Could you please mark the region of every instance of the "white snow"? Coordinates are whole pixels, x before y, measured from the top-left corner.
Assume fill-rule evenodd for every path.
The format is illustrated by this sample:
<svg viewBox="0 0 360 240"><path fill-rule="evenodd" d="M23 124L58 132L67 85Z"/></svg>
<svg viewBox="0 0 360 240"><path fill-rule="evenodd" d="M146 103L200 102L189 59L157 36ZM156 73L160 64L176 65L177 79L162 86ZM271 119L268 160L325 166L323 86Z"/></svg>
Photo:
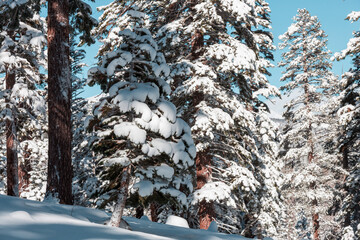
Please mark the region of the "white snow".
<svg viewBox="0 0 360 240"><path fill-rule="evenodd" d="M141 181L135 184L134 183L134 188L138 188L139 195L142 197L145 197L151 195L153 193L154 187L153 183L147 180L143 180L145 181Z"/></svg>
<svg viewBox="0 0 360 240"><path fill-rule="evenodd" d="M349 20L355 22L353 21L357 21L360 17L360 11L353 11L347 16L347 20L348 18Z"/></svg>
<svg viewBox="0 0 360 240"><path fill-rule="evenodd" d="M178 227L189 228L189 226L187 220L181 217L176 216L172 215L171 215L167 218L166 223L167 225L178 226Z"/></svg>
<svg viewBox="0 0 360 240"><path fill-rule="evenodd" d="M31 240L49 239L54 240L113 240L117 239L132 240L227 240L235 240L248 239L237 235L229 235L203 230L187 229L185 224L186 220L174 216L168 221L174 223L171 225L152 222L145 218L139 219L128 217L124 218L129 224L132 231L103 225L110 219L110 215L103 211L76 206L61 205L52 203L44 203L6 196L0 194L0 239L9 240L22 240L26 239Z"/></svg>
<svg viewBox="0 0 360 240"><path fill-rule="evenodd" d="M172 239L168 238L140 232L133 232L119 228L115 228L103 225L110 217L104 212L97 210L74 206L69 206L31 201L12 197L4 196L0 195L0 239L19 240L27 239L36 240L44 239L59 240L66 240L115 239L166 239Z"/></svg>
<svg viewBox="0 0 360 240"><path fill-rule="evenodd" d="M117 65L118 66L124 67L127 63L128 65L128 63L127 59L125 59L121 57L117 58L110 62L108 66L106 72L107 70L107 75L110 76L114 75L114 73L116 69Z"/></svg>
<svg viewBox="0 0 360 240"><path fill-rule="evenodd" d="M128 137L129 140L136 144L145 143L146 137L146 131L142 129L141 129L134 124L130 122L123 122L114 126L114 132L117 137Z"/></svg>
<svg viewBox="0 0 360 240"><path fill-rule="evenodd" d="M155 167L157 175L158 175L164 178L171 179L173 177L174 173L174 169L166 164L163 163L159 166Z"/></svg>

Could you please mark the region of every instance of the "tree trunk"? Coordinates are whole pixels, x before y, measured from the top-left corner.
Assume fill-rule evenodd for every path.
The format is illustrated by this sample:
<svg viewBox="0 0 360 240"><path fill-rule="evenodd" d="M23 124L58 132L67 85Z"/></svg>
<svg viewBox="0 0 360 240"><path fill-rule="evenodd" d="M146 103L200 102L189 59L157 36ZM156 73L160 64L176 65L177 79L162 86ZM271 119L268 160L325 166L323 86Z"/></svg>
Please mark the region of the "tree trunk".
<svg viewBox="0 0 360 240"><path fill-rule="evenodd" d="M29 157L30 159L31 154L30 150L26 144L24 151L25 151L24 157L24 161L23 162L19 162L18 172L19 178L19 197L23 191L29 186L30 182L30 176L31 178L30 171L32 170Z"/></svg>
<svg viewBox="0 0 360 240"><path fill-rule="evenodd" d="M19 196L18 175L18 159L17 150L16 127L16 121L14 107L10 106L10 97L6 97L6 105L10 110L12 114L11 119L6 119L6 131L7 165L7 195L14 196ZM11 90L15 84L15 73L7 71L5 78L6 84L6 89Z"/></svg>
<svg viewBox="0 0 360 240"><path fill-rule="evenodd" d="M212 202L207 202L204 200L200 202L199 209L199 217L200 229L208 229L211 223L211 222L215 220L215 213L214 206Z"/></svg>
<svg viewBox="0 0 360 240"><path fill-rule="evenodd" d="M319 236L319 227L320 229L319 215L316 211L315 214L314 212L312 217L313 225L313 238L314 240L318 240L320 239ZM318 203L316 199L314 200L313 201L313 206L316 207L318 206Z"/></svg>
<svg viewBox="0 0 360 240"><path fill-rule="evenodd" d="M314 232L313 237L314 235L314 240L318 240L320 239L319 236L319 226L320 228L319 219L319 215L320 214L316 213L314 214L313 215L313 226Z"/></svg>
<svg viewBox="0 0 360 240"><path fill-rule="evenodd" d="M196 182L197 184L196 189L201 189L205 184L211 180L212 171L210 167L211 165L211 157L207 154L207 150L202 152L198 152L195 160L196 164ZM204 200L199 203L199 207L198 218L199 216L200 229L208 229L212 221L215 220L215 212L213 204ZM201 50L204 45L204 36L202 32L197 29L194 33L192 37L191 48L190 60L195 60L199 58L202 54ZM193 99L193 103L194 109L197 109L197 106L200 102L205 100L204 92L195 92ZM192 11L198 2L197 0L191 0L190 3Z"/></svg>
<svg viewBox="0 0 360 240"><path fill-rule="evenodd" d="M349 166L348 151L348 147L345 143L340 150L342 152L343 160L342 158L343 168L344 170L349 171ZM351 215L349 211L347 211L344 218L344 227L350 226L351 222ZM345 195L349 194L349 188L346 183L346 174L344 178L343 188L345 192Z"/></svg>
<svg viewBox="0 0 360 240"><path fill-rule="evenodd" d="M122 172L121 181L116 205L108 225L116 227L119 227L121 222L122 217L128 195L128 190L130 178L131 171L131 167L129 166L125 168L124 168Z"/></svg>
<svg viewBox="0 0 360 240"><path fill-rule="evenodd" d="M316 210L317 206L318 208L318 203L316 197L312 202L313 211L312 215L313 231L313 236L314 240L319 240L319 230L320 224L319 219L319 215ZM308 140L308 146L310 146L310 150L308 154L308 163L311 164L314 160L314 144L312 132L312 123L311 119L309 119ZM304 104L307 109L307 111L308 115L309 115L311 111L310 107L311 99L308 79L306 79L305 82L304 87L305 99ZM306 58L304 58L304 73L306 73L308 69L307 64ZM315 190L316 184L316 182L311 182L310 185L313 190ZM303 52L306 52L305 44Z"/></svg>
<svg viewBox="0 0 360 240"><path fill-rule="evenodd" d="M151 217L151 221L153 222L157 222L158 220L158 216L159 204L155 202L152 202L150 206Z"/></svg>
<svg viewBox="0 0 360 240"><path fill-rule="evenodd" d="M48 97L49 127L48 132L49 138L48 161L48 172L46 198L56 198L61 204L73 204L72 190L71 185L73 172L71 158L71 111L70 107L71 91L69 52L69 0L49 0L48 3Z"/></svg>
<svg viewBox="0 0 360 240"><path fill-rule="evenodd" d="M197 185L196 189L201 189L205 184L211 180L211 176L212 172L210 167L211 165L211 157L205 152L198 152L196 158L196 163ZM200 202L199 209L199 215L200 229L208 229L208 226L209 228L211 222L215 219L215 212L214 208L213 203L206 202L205 200L204 200Z"/></svg>

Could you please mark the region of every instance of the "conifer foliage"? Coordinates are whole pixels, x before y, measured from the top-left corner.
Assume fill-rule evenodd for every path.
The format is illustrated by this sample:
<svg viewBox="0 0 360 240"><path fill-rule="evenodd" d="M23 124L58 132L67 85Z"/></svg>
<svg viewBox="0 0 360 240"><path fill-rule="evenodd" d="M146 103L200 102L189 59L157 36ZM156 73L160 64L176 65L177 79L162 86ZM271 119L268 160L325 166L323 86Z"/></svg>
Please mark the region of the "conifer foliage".
<svg viewBox="0 0 360 240"><path fill-rule="evenodd" d="M44 83L44 75L39 72L40 66L44 67L46 63L46 56L44 52L44 47L46 43L44 19L39 16L40 8L40 1L2 1L0 4L0 71L5 77L0 79L1 85L6 89L0 89L1 102L0 111L0 117L6 124L7 190L8 195L18 196L21 193L28 187L31 169L30 162L30 157L33 150L30 146L34 144L41 134L41 118L45 113L45 102L43 97L44 93L38 87Z"/></svg>
<svg viewBox="0 0 360 240"><path fill-rule="evenodd" d="M360 174L360 157L359 153L360 143L360 73L360 31L354 31L354 37L348 41L347 48L340 53L335 54L335 57L339 60L352 55L353 68L352 68L342 76L341 86L342 90L340 97L341 99L339 112L340 118L340 125L343 126L343 133L340 139L340 145L339 147L342 154L343 166L344 170L346 170L348 174L344 185L345 197L342 206L341 219L343 219L342 224L344 230L342 239L358 239L360 236L360 209L359 204L360 200L360 196L359 192L360 182L359 178ZM360 17L360 12L353 12L346 18L351 21L357 21Z"/></svg>
<svg viewBox="0 0 360 240"><path fill-rule="evenodd" d="M152 24L157 31L157 38L171 68L171 76L174 80L172 86L174 90L172 98L183 118L190 124L197 151L196 163L197 179L197 189L193 195L192 226L207 229L212 221L216 221L221 232L240 233L250 237L269 235L276 233L277 214L271 214L274 219L259 217L262 206L261 199L267 191L274 190L277 186L270 184L266 190L265 178L260 168L267 170L257 147L263 142L257 137L256 122L256 96L261 94L267 96L277 93L276 89L269 85L266 78L267 70L271 65L272 35L266 30L270 25L268 14L270 10L266 1L219 1L198 0L194 1L173 1L171 5L164 1L152 1L150 5L143 4L150 15L160 19Z"/></svg>
<svg viewBox="0 0 360 240"><path fill-rule="evenodd" d="M284 42L279 46L287 51L282 54L283 59L278 65L285 67L281 81L288 81L282 88L287 94L298 90L299 96L288 102L284 116L287 122L283 135L281 155L286 167L287 179L284 189L284 195L288 202L289 233L288 239L306 238L309 229L306 229L296 227L296 234L293 230L300 222L296 223L297 216L302 216L300 221L308 223L312 233L312 239L324 239L327 234L333 234L327 228L330 223L330 230L332 219L328 220L327 212L331 205L333 182L337 160L337 155L327 154L323 147L320 131L324 128L332 129L324 116L324 112L320 103L331 97L336 78L331 72L330 54L326 46L327 42L326 36L317 18L313 16L305 9L299 9L294 22L280 38Z"/></svg>
<svg viewBox="0 0 360 240"><path fill-rule="evenodd" d="M175 106L167 100L171 88L168 83L170 70L162 53L158 51L158 46L146 26L147 16L138 10L135 4L124 11L121 1L114 1L107 6L103 7L104 12L99 25L95 30L95 35L101 39L102 45L98 53L98 67L89 69L89 81L93 83L98 82L106 95L94 107L93 118L89 123L89 128L93 128L96 132L98 139L93 145L95 151L102 156L101 162L107 169L117 201L109 225L119 226L129 191L138 204L142 202L143 204L167 200L172 202L171 207L179 209L186 209L188 202L187 196L193 191L193 176L190 168L194 165L194 158L196 153L189 126L182 119L178 118Z"/></svg>

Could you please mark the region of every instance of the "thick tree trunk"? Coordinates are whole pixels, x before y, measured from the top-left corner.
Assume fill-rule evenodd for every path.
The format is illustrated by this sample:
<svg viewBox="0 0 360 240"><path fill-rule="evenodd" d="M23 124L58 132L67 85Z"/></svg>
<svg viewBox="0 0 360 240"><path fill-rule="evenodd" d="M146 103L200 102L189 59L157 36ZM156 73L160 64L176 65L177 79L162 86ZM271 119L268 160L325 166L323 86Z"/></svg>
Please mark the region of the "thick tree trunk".
<svg viewBox="0 0 360 240"><path fill-rule="evenodd" d="M10 106L10 98L6 98L6 103L11 110L12 114L11 119L6 119L6 141L7 155L6 153L7 159L7 195L14 196L19 196L18 175L18 159L17 150L16 127L16 121L14 108ZM7 72L5 79L6 83L6 89L11 90L15 84L15 73Z"/></svg>
<svg viewBox="0 0 360 240"><path fill-rule="evenodd" d="M116 205L108 225L116 227L119 227L121 222L122 217L128 195L128 190L130 178L131 171L131 167L129 166L125 168L124 168L122 172L120 188L119 189L118 197Z"/></svg>
<svg viewBox="0 0 360 240"><path fill-rule="evenodd" d="M201 189L205 184L211 180L212 172L211 167L211 156L208 155L207 150L202 152L198 152L195 160L196 164L196 182L197 184L196 189ZM215 220L215 212L213 204L204 200L200 202L199 207L198 218L199 216L200 229L208 229L212 221ZM204 45L204 37L203 33L199 30L195 30L195 31L192 37L191 47L191 51L190 60L195 60L199 58L202 54L201 50ZM205 100L205 96L202 92L198 92L194 95L193 102L194 110L200 102ZM191 8L195 7L198 2L197 0L193 0L189 3L191 6Z"/></svg>
<svg viewBox="0 0 360 240"><path fill-rule="evenodd" d="M205 152L198 152L196 158L196 164L197 184L196 188L201 189L205 184L211 180L211 178L212 172L210 167L211 165L211 157ZM206 202L204 199L201 203L200 201L199 210L199 215L200 229L208 229L208 226L209 228L211 222L215 219L215 212L214 208L213 203Z"/></svg>
<svg viewBox="0 0 360 240"><path fill-rule="evenodd" d="M71 91L69 52L69 0L49 0L48 3L48 95L49 127L48 132L49 138L48 161L48 172L46 198L57 198L61 204L73 204L72 190L71 186L72 182L72 171L73 173L71 158L71 111L70 107Z"/></svg>

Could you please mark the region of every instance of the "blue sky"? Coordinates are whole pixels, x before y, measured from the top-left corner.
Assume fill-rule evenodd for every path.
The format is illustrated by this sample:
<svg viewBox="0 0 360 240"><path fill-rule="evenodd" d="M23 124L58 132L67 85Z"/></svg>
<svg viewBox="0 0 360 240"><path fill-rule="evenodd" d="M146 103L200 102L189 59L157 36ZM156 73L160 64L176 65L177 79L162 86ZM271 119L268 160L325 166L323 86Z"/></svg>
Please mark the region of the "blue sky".
<svg viewBox="0 0 360 240"><path fill-rule="evenodd" d="M271 10L272 32L274 36L274 43L277 47L279 43L278 36L284 33L293 21L293 17L297 14L297 9L305 8L309 11L311 15L318 16L324 30L328 36L328 47L333 53L341 51L345 48L348 41L352 36L352 31L360 29L360 22L352 23L343 19L352 11L360 11L360 0L268 0ZM341 75L342 71L345 71L351 67L351 62L349 58L340 62L334 62L333 70L336 75ZM96 44L86 49L87 53L86 63L90 66L96 63L95 57L99 44ZM272 76L268 78L272 84L278 87L282 85L279 80L281 76L282 69L276 67L270 70ZM83 97L89 97L101 92L98 87L86 87ZM275 64L281 60L281 51L277 50L275 53ZM97 0L97 4L91 4L94 9L94 17L98 18L101 15L96 11L95 6L99 5L100 0ZM106 4L112 1L110 0L101 0L101 4ZM86 77L86 72L84 72L82 76Z"/></svg>

